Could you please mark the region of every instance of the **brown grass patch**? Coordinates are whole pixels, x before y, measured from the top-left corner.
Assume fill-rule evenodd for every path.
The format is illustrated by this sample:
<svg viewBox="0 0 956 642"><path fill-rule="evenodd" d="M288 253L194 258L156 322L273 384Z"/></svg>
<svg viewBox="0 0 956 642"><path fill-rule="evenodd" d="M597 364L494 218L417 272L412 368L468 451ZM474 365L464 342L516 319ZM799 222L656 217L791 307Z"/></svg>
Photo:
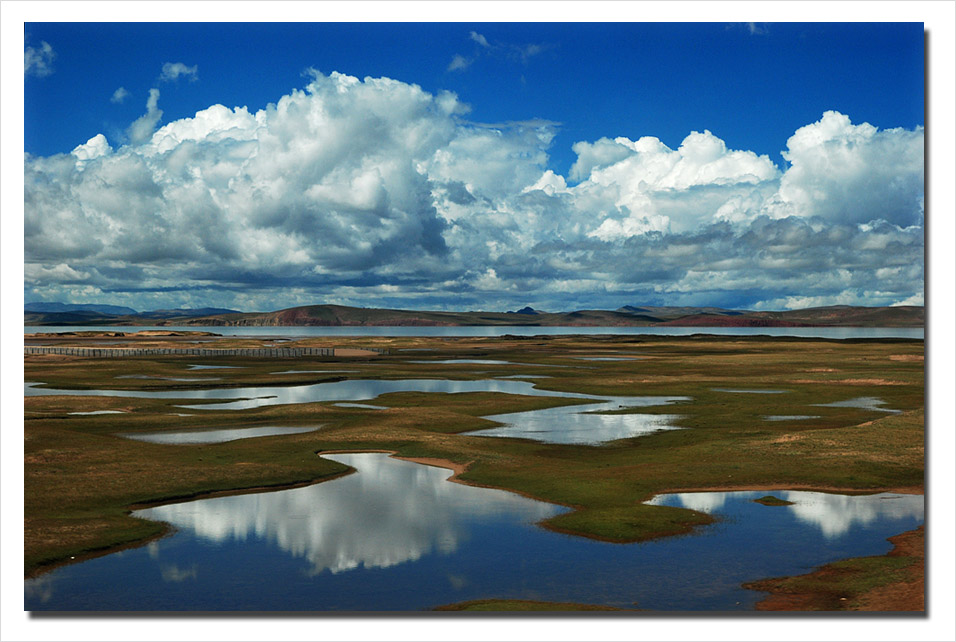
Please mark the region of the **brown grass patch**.
<svg viewBox="0 0 956 642"><path fill-rule="evenodd" d="M806 575L771 579L748 584L746 588L770 592L769 596L754 605L757 611L805 611L810 610L833 611L847 610L877 612L902 612L925 611L925 549L924 526L887 539L895 546L884 558L904 558L912 561L899 575L882 584L878 578L869 579L865 568L852 569L840 563L826 565ZM878 585L867 589L867 580ZM856 558L862 561L880 558Z"/></svg>
<svg viewBox="0 0 956 642"><path fill-rule="evenodd" d="M339 357L347 357L370 356L378 356L378 353L370 350L357 349L353 348L334 348L334 356Z"/></svg>
<svg viewBox="0 0 956 642"><path fill-rule="evenodd" d="M875 379L846 379L826 381L825 382L831 384L858 385L891 386L899 386L908 385L904 382L873 378ZM802 379L788 381L789 383L796 384L818 384L823 382L822 380Z"/></svg>
<svg viewBox="0 0 956 642"><path fill-rule="evenodd" d="M802 440L805 437L803 435L795 434L785 434L773 439L770 443L776 444L781 443L785 443Z"/></svg>
<svg viewBox="0 0 956 642"><path fill-rule="evenodd" d="M924 355L899 354L897 355L890 355L889 359L893 361L905 361L920 362L924 361Z"/></svg>

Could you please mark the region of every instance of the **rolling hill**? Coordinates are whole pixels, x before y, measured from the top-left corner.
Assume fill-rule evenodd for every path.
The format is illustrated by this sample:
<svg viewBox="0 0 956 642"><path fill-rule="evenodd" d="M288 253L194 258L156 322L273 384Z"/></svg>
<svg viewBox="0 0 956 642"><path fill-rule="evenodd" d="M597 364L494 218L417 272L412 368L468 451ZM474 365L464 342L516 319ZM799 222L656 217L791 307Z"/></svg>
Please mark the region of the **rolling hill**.
<svg viewBox="0 0 956 642"><path fill-rule="evenodd" d="M33 312L25 310L24 324L41 326L72 325L249 326L553 326L600 327L653 326L710 327L810 327L833 326L877 327L924 327L925 311L922 306L872 307L834 306L785 311L752 311L715 308L627 306L614 310L581 310L570 312L546 312L525 308L516 312L454 312L364 308L335 305L312 305L259 313L210 308L159 311L131 314L112 314L91 310Z"/></svg>

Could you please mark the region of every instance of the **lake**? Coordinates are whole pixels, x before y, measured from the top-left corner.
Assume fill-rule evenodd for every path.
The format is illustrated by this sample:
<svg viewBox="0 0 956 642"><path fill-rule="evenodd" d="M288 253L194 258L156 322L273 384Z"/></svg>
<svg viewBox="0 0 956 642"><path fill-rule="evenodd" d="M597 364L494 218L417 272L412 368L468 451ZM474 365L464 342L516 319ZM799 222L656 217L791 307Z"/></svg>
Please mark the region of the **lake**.
<svg viewBox="0 0 956 642"><path fill-rule="evenodd" d="M706 334L732 336L753 336L757 335L839 339L874 338L897 338L924 339L924 328L809 327L805 328L666 327L596 327L480 326L419 327L407 326L297 326L293 327L203 326L24 326L24 333L78 332L82 331L133 332L144 330L177 331L207 331L229 336L272 337L289 338L353 336L438 337L489 337L509 335L524 336L547 335L634 335L687 336L697 334Z"/></svg>
<svg viewBox="0 0 956 642"><path fill-rule="evenodd" d="M136 517L167 522L175 528L173 534L146 545L59 568L23 583L26 611L418 611L449 603L490 597L586 603L666 611L749 611L762 594L741 588L742 583L768 577L805 573L818 565L848 557L883 554L892 547L885 539L923 523L923 496L887 494L857 496L789 491L773 492L794 506L764 506L751 501L767 492L687 493L657 496L652 503L689 507L716 515L719 521L687 535L634 544L613 544L551 532L534 524L568 509L502 491L447 482L449 470L398 460L379 453L328 455L357 469L357 473L308 487L180 502L136 511Z"/></svg>

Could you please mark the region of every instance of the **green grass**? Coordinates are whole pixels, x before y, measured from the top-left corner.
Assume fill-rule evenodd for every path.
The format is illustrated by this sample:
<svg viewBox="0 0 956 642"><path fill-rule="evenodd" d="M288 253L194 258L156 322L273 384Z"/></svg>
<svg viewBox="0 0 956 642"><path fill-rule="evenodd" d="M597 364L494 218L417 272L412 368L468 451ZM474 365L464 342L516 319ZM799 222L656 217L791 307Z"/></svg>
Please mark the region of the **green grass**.
<svg viewBox="0 0 956 642"><path fill-rule="evenodd" d="M364 345L391 349L389 356L361 358L259 359L218 359L208 362L242 368L191 372L187 368L197 357L102 359L25 357L25 379L60 387L158 390L182 386L304 385L332 377L480 379L522 373L549 376L533 380L543 389L591 394L688 396L691 401L639 409L643 412L681 415L677 424L684 428L597 446L559 445L460 433L496 426L485 416L579 403L576 399L483 393L452 394L392 393L369 402L388 409L338 408L329 403L278 405L235 411L177 408L177 400L66 396L25 398L25 560L28 574L74 556L149 537L161 528L126 516L129 505L215 492L316 481L343 473L344 466L314 455L321 450L389 449L405 456L443 458L469 467L461 478L469 483L506 489L575 509L544 524L568 533L616 541L632 541L686 532L710 518L685 509L642 504L656 494L673 490L781 487L874 491L897 488L921 489L923 482L923 343L919 341L833 341L754 338L552 336L519 338L345 338L300 340L300 345L349 347ZM260 425L322 425L319 431L207 445L177 446L150 444L117 437L122 432L204 429ZM902 414L814 406L861 396L878 396ZM426 355L429 359L480 358L542 364L407 364ZM222 378L217 382L165 382L153 379L116 379L131 374ZM713 388L782 389L786 394L762 395L718 392ZM608 354L641 356L632 361L584 361L573 357ZM818 419L778 422L762 420L766 415L819 415ZM274 374L286 370L344 369L347 373ZM124 414L80 416L69 412L118 409ZM251 339L223 338L222 344L251 346ZM417 354L402 349L434 349Z"/></svg>
<svg viewBox="0 0 956 642"><path fill-rule="evenodd" d="M925 569L924 528L915 530L890 538L899 545L887 555L845 559L826 565L808 574L793 577L773 578L745 584L744 588L771 593L771 597L759 604L757 608L774 609L784 605L799 605L800 609L822 611L867 610L875 607L872 602L875 592L906 583L911 585L910 594L899 591L882 596L882 601L877 604L878 610L895 611L922 610L921 592ZM912 585L916 585L919 597L913 602Z"/></svg>

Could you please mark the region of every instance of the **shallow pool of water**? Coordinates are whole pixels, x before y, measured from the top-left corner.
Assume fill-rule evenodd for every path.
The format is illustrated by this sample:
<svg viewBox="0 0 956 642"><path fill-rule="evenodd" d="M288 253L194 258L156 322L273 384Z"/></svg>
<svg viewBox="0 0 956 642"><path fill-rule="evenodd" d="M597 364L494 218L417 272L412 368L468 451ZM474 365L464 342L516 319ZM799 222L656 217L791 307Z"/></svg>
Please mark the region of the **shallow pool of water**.
<svg viewBox="0 0 956 642"><path fill-rule="evenodd" d="M880 398L870 397L858 397L843 401L821 404L814 404L815 406L824 407L843 407L854 408L891 413L901 413L900 410L886 408L882 407L887 403Z"/></svg>
<svg viewBox="0 0 956 642"><path fill-rule="evenodd" d="M214 365L213 365L189 365L187 369L190 370L195 370L218 369L232 369L241 368L241 366Z"/></svg>
<svg viewBox="0 0 956 642"><path fill-rule="evenodd" d="M560 397L587 400L587 405L537 410L489 416L507 426L470 433L483 436L528 438L549 443L578 444L596 444L607 441L638 436L661 430L675 429L676 415L624 414L611 415L599 413L627 408L654 406L691 400L687 397L634 396L630 397L604 397L539 389L530 381L500 378L469 381L437 379L383 380L348 380L300 386L282 386L202 390L149 391L71 390L38 388L32 383L25 384L24 395L104 395L122 397L218 400L212 404L180 404L182 408L192 409L241 410L269 405L334 401L357 402L374 399L385 393L410 391L436 393L497 392L521 395Z"/></svg>
<svg viewBox="0 0 956 642"><path fill-rule="evenodd" d="M304 374L308 373L313 374L339 373L354 372L354 370L287 370L283 371L272 372L271 374Z"/></svg>
<svg viewBox="0 0 956 642"><path fill-rule="evenodd" d="M70 412L67 414L74 415L94 415L117 414L125 414L125 411L117 410L99 410L95 411L84 411Z"/></svg>
<svg viewBox="0 0 956 642"><path fill-rule="evenodd" d="M686 397L614 397L591 404L550 408L531 411L493 415L485 418L506 424L505 426L470 432L465 434L483 436L525 438L549 443L594 445L619 439L636 437L663 430L680 429L674 424L680 415L631 413L623 414L602 414L627 408L664 405L690 400Z"/></svg>
<svg viewBox="0 0 956 642"><path fill-rule="evenodd" d="M24 583L25 610L415 611L460 601L493 597L586 603L655 610L728 611L751 609L762 594L740 588L742 583L768 577L805 573L818 565L848 557L883 554L892 548L885 538L922 524L923 496L894 495L848 496L784 491L776 494L795 503L792 507L762 506L751 499L768 493L687 493L654 498L655 503L686 506L714 514L719 520L688 535L623 546L550 532L534 524L566 509L501 491L447 482L450 471L398 460L378 453L332 455L328 457L358 468L355 474L303 488L189 501L136 511L137 517L168 522L177 530L151 544L60 568Z"/></svg>
<svg viewBox="0 0 956 642"><path fill-rule="evenodd" d="M448 359L446 360L407 360L406 363L423 364L478 364L501 365L509 365L513 363L508 361L501 360L481 359ZM528 365L526 364L514 364L517 365Z"/></svg>
<svg viewBox="0 0 956 642"><path fill-rule="evenodd" d="M152 443L176 445L221 443L235 440L266 436L296 434L310 432L317 430L322 426L287 427L269 426L209 430L175 431L148 433L122 433L118 435L130 439Z"/></svg>
<svg viewBox="0 0 956 642"><path fill-rule="evenodd" d="M243 388L220 388L200 390L140 391L114 390L72 390L40 387L31 381L24 384L24 396L50 395L108 396L121 397L173 399L218 400L215 404L187 405L182 407L238 410L269 405L334 401L360 401L373 399L383 394L394 392L460 393L465 392L497 392L523 395L583 398L594 398L585 395L544 390L535 388L533 383L527 381L492 379L474 380L420 379L390 380L368 380L356 379L296 386L262 386Z"/></svg>
<svg viewBox="0 0 956 642"><path fill-rule="evenodd" d="M222 379L218 377L174 377L155 375L121 375L114 377L117 379L129 379L152 380L157 380L183 382L198 382L219 381Z"/></svg>

